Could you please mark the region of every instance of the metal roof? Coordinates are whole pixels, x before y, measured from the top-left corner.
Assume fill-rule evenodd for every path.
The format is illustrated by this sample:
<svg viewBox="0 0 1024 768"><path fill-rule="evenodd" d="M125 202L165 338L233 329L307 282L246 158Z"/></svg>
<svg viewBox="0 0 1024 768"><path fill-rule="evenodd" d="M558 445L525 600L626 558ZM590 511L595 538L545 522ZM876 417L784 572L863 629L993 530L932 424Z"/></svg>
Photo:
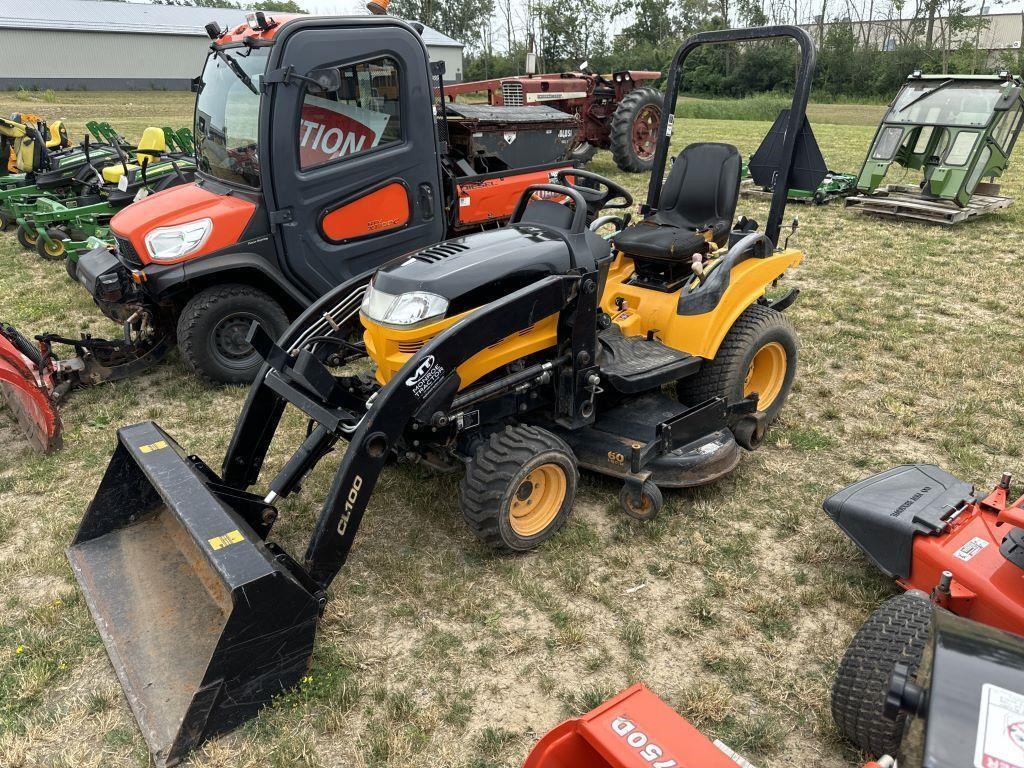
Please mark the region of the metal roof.
<svg viewBox="0 0 1024 768"><path fill-rule="evenodd" d="M63 31L79 30L144 34L206 35L204 27L209 21L216 21L224 28L236 26L244 21L244 10L159 5L135 2L114 2L105 0L0 0L0 28L17 29L45 29ZM431 28L424 27L422 37L427 46L464 48L463 44Z"/></svg>

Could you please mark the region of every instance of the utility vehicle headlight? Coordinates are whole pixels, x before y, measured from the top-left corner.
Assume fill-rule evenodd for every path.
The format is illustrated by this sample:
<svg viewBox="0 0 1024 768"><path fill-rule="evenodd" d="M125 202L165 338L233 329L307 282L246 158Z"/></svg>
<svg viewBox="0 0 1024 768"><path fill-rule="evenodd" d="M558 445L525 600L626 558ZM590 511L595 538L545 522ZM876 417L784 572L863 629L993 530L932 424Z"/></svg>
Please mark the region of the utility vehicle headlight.
<svg viewBox="0 0 1024 768"><path fill-rule="evenodd" d="M365 294L361 309L368 319L378 323L399 326L410 326L441 317L443 317L448 307L448 301L439 295L421 291L408 292L397 296L378 290L371 284Z"/></svg>
<svg viewBox="0 0 1024 768"><path fill-rule="evenodd" d="M145 243L151 259L158 262L175 260L195 251L205 244L213 228L211 219L207 218L184 224L157 228L148 233L145 238Z"/></svg>

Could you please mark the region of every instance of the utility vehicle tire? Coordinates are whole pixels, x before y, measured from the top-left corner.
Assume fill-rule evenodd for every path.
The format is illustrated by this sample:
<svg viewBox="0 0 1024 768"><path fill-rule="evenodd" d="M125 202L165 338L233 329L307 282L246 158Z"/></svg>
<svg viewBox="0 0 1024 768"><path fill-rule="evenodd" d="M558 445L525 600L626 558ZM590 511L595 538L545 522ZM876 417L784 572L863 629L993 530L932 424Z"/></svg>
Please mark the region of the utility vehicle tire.
<svg viewBox="0 0 1024 768"><path fill-rule="evenodd" d="M15 223L15 221L10 214L4 211L0 211L0 232L9 230Z"/></svg>
<svg viewBox="0 0 1024 768"><path fill-rule="evenodd" d="M585 141L574 144L569 150L567 159L581 164L585 164L592 160L599 148L588 142Z"/></svg>
<svg viewBox="0 0 1024 768"><path fill-rule="evenodd" d="M199 292L185 305L177 324L177 339L182 357L189 369L209 383L251 384L263 364L262 358L245 340L252 322L256 320L273 339L279 337L288 327L288 318L278 302L258 288L240 284L230 284L208 288Z"/></svg>
<svg viewBox="0 0 1024 768"><path fill-rule="evenodd" d="M907 664L913 677L923 656L930 628L933 604L922 592L908 592L892 598L880 606L859 629L847 650L836 674L833 685L831 707L834 721L841 734L855 745L877 757L886 754L897 758L907 725L907 714L902 714L894 721L884 717L883 712L891 674L896 663Z"/></svg>
<svg viewBox="0 0 1024 768"><path fill-rule="evenodd" d="M52 261L58 261L65 260L67 251L62 239L67 236L63 229L49 228L47 234L53 242L53 246L48 245L45 239L37 236L36 245L37 252L42 259Z"/></svg>
<svg viewBox="0 0 1024 768"><path fill-rule="evenodd" d="M19 226L17 229L17 239L24 249L35 250L38 239L38 234L34 233L30 235L28 231L23 227Z"/></svg>
<svg viewBox="0 0 1024 768"><path fill-rule="evenodd" d="M639 88L625 95L615 110L611 121L609 141L614 161L619 169L629 172L646 172L652 168L654 155L660 133L660 128L663 115L663 94L652 88Z"/></svg>
<svg viewBox="0 0 1024 768"><path fill-rule="evenodd" d="M766 413L766 427L776 419L791 389L796 370L797 354L797 337L788 319L780 312L759 304L753 304L739 316L724 338L715 357L703 365L697 374L677 383L677 394L682 403L695 404L714 397L722 397L729 403L735 403L753 392L759 393L759 409Z"/></svg>
<svg viewBox="0 0 1024 768"><path fill-rule="evenodd" d="M576 460L570 448L558 437L543 429L526 425L514 425L493 434L478 446L460 483L460 506L467 525L481 541L498 551L521 552L535 548L561 528L571 510L577 490L578 474Z"/></svg>

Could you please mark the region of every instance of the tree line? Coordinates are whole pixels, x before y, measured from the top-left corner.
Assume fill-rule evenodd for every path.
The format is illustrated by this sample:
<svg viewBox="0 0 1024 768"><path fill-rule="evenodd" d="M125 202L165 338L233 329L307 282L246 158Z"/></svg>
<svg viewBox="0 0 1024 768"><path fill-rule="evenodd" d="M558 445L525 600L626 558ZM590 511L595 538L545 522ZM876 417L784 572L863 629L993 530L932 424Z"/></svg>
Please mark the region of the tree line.
<svg viewBox="0 0 1024 768"><path fill-rule="evenodd" d="M810 32L819 50L814 89L816 99L890 99L911 71L931 73L986 73L1003 67L1019 73L1024 69L1024 48L993 56L981 47L988 22L967 0L923 0L913 7L904 0L861 0L862 6L845 0L678 0L668 4L654 0L392 0L391 11L397 15L421 21L466 44L463 76L467 81L524 74L528 50L537 53L537 72L574 71L585 60L592 70L648 69L666 72L675 49L683 38L698 31L769 24L800 24ZM687 93L712 97L737 97L790 88L797 54L792 43L764 43L699 49L688 61L682 90Z"/></svg>

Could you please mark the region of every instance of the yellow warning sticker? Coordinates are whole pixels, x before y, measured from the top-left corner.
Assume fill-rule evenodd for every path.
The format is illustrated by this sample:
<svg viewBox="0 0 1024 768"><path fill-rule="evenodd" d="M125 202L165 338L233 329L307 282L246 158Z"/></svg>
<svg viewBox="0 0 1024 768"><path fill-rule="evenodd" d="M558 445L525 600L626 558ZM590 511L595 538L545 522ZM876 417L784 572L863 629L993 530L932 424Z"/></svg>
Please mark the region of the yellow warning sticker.
<svg viewBox="0 0 1024 768"><path fill-rule="evenodd" d="M167 448L167 443L163 439L150 444L139 446L140 452L144 454Z"/></svg>
<svg viewBox="0 0 1024 768"><path fill-rule="evenodd" d="M239 542L243 541L243 536L237 528L223 535L209 539L208 542L214 550L218 550Z"/></svg>

